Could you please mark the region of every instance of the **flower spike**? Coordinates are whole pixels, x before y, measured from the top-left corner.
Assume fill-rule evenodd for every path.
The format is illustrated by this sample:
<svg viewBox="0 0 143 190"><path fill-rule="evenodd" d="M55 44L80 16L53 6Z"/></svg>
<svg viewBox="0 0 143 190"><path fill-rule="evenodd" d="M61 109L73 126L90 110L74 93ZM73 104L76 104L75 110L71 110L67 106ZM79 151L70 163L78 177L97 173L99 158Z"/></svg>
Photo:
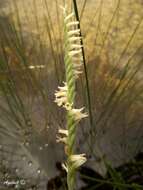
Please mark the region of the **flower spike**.
<svg viewBox="0 0 143 190"><path fill-rule="evenodd" d="M66 5L63 9L64 19L64 44L65 52L64 61L65 65L66 81L63 87L58 87L58 91L55 92L55 101L57 105L62 107L66 110L67 114L67 125L66 129L59 129L58 134L59 132L59 136L57 136L57 142L61 142L65 144L65 152L67 155L67 160L66 164L63 164L63 168L67 171L67 180L68 188L69 190L73 190L74 189L75 177L75 173L76 169L86 162L86 159L85 154L81 154L77 155L74 152L74 144L76 136L76 126L78 122L82 119L88 117L87 113L83 113L83 111L84 107L79 109L74 107L75 105L75 98L76 90L75 86L76 81L81 73L81 68L83 64L82 48L81 43L80 29L78 29L79 22L75 19L75 17L74 10L72 13L68 14L67 8Z"/></svg>

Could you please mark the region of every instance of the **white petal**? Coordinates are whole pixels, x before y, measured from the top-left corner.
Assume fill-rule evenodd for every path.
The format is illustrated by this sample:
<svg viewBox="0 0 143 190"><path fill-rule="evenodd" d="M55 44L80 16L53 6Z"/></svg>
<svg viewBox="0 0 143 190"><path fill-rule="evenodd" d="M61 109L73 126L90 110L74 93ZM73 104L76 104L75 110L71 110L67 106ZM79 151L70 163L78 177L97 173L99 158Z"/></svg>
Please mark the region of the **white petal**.
<svg viewBox="0 0 143 190"><path fill-rule="evenodd" d="M73 44L72 43L71 48L79 48L79 49L83 47L79 44Z"/></svg>
<svg viewBox="0 0 143 190"><path fill-rule="evenodd" d="M68 35L71 36L71 35L78 34L79 36L80 32L80 29L75 29L77 30L72 30L68 32Z"/></svg>
<svg viewBox="0 0 143 190"><path fill-rule="evenodd" d="M71 37L70 36L69 41L72 42L79 40L79 41L83 38L79 36L75 37Z"/></svg>
<svg viewBox="0 0 143 190"><path fill-rule="evenodd" d="M58 89L66 91L68 90L67 83L64 82L64 86L60 87L59 85Z"/></svg>

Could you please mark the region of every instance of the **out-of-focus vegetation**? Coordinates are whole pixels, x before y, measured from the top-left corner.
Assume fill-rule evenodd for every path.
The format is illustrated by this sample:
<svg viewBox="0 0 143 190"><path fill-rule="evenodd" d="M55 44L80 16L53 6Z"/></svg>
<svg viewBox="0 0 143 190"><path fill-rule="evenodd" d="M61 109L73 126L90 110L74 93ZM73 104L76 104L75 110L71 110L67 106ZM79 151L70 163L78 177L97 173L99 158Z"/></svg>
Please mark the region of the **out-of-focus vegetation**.
<svg viewBox="0 0 143 190"><path fill-rule="evenodd" d="M86 152L90 163L98 170L103 172L102 169L106 168L104 161L105 157L114 166L118 165L131 159L136 153L142 149L143 139L142 119L143 107L143 82L142 78L143 40L142 36L143 30L143 4L141 0L84 0L77 0L78 5L86 59L87 75L89 86L88 90L85 78L85 72L77 83L78 101L79 105L85 105L89 113L89 121L81 123L82 127L79 131L79 136L77 140L77 146L82 152ZM41 166L41 170L46 170L47 176L55 175L46 169L50 164L55 172L54 163L62 159L63 155L61 147L55 142L58 127L65 125L65 120L63 111L59 110L54 103L54 92L58 84L62 83L64 79L63 54L63 27L62 15L59 5L63 5L63 1L59 0L52 1L48 0L37 1L35 0L8 0L4 2L1 0L0 3L0 101L0 144L4 144L8 141L9 144L15 143L24 148L25 154L31 162L38 162L38 165L32 167L37 169ZM41 153L38 148L43 149L45 158L41 158ZM19 151L18 155L22 156L24 153ZM49 150L44 148L49 143ZM56 148L50 152L52 146ZM54 159L49 157L49 155L53 155ZM3 152L1 152L0 159L2 158ZM11 147L6 144L5 147Z"/></svg>

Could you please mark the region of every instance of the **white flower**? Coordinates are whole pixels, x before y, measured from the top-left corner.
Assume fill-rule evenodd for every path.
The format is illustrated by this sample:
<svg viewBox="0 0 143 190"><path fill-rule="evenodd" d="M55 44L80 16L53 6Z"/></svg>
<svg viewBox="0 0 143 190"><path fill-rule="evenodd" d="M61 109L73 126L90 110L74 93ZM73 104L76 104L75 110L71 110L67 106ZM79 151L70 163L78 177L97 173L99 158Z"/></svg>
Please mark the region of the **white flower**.
<svg viewBox="0 0 143 190"><path fill-rule="evenodd" d="M70 44L72 42L79 41L83 38L79 36L74 36L69 38Z"/></svg>
<svg viewBox="0 0 143 190"><path fill-rule="evenodd" d="M81 154L77 155L72 155L70 156L70 160L72 163L72 167L75 169L79 167L84 164L87 160L85 156L85 154Z"/></svg>
<svg viewBox="0 0 143 190"><path fill-rule="evenodd" d="M69 36L75 35L79 35L80 33L80 29L76 29L74 30L70 30L68 33Z"/></svg>
<svg viewBox="0 0 143 190"><path fill-rule="evenodd" d="M76 26L79 24L79 21L72 21L67 23L67 27Z"/></svg>
<svg viewBox="0 0 143 190"><path fill-rule="evenodd" d="M75 121L79 121L83 118L87 117L89 115L86 113L82 113L82 112L84 108L76 109L74 109L74 108L70 110L70 114L73 115L73 116L75 120Z"/></svg>
<svg viewBox="0 0 143 190"><path fill-rule="evenodd" d="M80 49L78 50L72 50L69 52L69 56L73 57L74 56L79 54L83 51Z"/></svg>
<svg viewBox="0 0 143 190"><path fill-rule="evenodd" d="M63 142L61 143L67 144L68 130L64 129L61 129L61 127L58 131L59 134L65 136L63 137L59 137L58 135L56 141L59 142Z"/></svg>
<svg viewBox="0 0 143 190"><path fill-rule="evenodd" d="M68 136L68 130L64 129L62 129L60 128L58 132L58 133L62 134L66 136Z"/></svg>
<svg viewBox="0 0 143 190"><path fill-rule="evenodd" d="M82 48L82 45L78 44L71 44L71 48L73 49L74 48L78 49ZM81 60L81 59L80 58L80 60Z"/></svg>
<svg viewBox="0 0 143 190"><path fill-rule="evenodd" d="M59 97L61 98L56 98L55 103L57 103L58 106L63 106L61 105L66 104L67 100L67 98L65 97Z"/></svg>

